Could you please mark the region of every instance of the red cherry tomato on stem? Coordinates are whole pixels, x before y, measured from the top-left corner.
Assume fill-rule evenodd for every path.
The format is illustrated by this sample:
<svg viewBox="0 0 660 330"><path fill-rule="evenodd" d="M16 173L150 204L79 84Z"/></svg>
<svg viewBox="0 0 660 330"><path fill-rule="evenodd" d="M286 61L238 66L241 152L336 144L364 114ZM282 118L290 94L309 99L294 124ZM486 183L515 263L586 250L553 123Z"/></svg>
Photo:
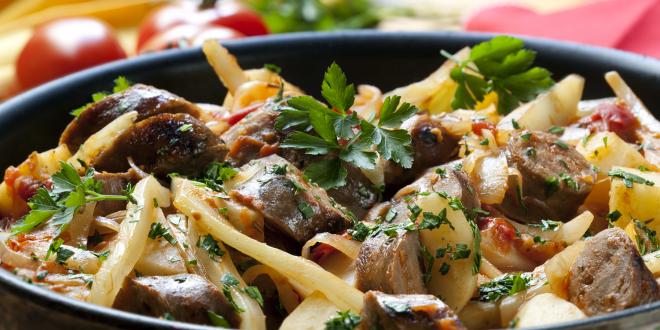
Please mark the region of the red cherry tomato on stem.
<svg viewBox="0 0 660 330"><path fill-rule="evenodd" d="M68 74L87 68L108 62L126 58L126 54L111 28L103 22L92 18L68 18L55 20L37 27L19 55L16 65L16 74L18 82L23 89L27 89Z"/></svg>

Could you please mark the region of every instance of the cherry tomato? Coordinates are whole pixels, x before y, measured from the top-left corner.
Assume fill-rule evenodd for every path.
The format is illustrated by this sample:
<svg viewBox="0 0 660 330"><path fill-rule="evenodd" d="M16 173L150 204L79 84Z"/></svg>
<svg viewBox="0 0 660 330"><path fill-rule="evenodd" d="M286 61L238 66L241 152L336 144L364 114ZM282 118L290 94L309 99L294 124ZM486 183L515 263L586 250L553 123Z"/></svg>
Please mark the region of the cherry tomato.
<svg viewBox="0 0 660 330"><path fill-rule="evenodd" d="M157 9L146 18L141 25L139 31L137 49L143 49L145 44L152 38L176 26L186 24L204 26L223 26L231 28L246 36L250 36L268 34L268 30L265 24L259 15L235 1L229 0L218 1L216 4L208 3L214 1L205 1L201 6L191 1L182 1L175 5L168 5Z"/></svg>
<svg viewBox="0 0 660 330"><path fill-rule="evenodd" d="M102 21L89 18L66 18L52 21L38 27L19 55L16 65L16 73L18 81L22 88L27 89L68 74L107 62L126 58L126 54L110 27Z"/></svg>
<svg viewBox="0 0 660 330"><path fill-rule="evenodd" d="M182 48L201 45L205 39L210 39L223 40L234 39L244 37L244 35L232 29L224 27L201 26L188 24L174 26L156 35L149 39L142 47L138 49L138 54L176 48Z"/></svg>

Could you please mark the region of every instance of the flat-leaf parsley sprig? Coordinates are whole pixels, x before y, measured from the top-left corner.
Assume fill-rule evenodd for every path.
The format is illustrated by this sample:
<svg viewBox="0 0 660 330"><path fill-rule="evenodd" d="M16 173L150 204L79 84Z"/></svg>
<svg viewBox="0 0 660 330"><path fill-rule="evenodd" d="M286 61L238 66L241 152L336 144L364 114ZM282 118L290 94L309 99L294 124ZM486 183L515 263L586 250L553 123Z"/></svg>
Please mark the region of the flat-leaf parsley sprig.
<svg viewBox="0 0 660 330"><path fill-rule="evenodd" d="M400 96L391 96L385 99L381 109L381 114L378 120L369 121L360 118L350 110L355 100L355 88L353 84L348 84L346 76L337 63L332 63L325 73L322 85L322 95L331 107L329 107L310 96L301 96L288 99L285 104L278 107L280 113L274 126L280 131L291 130L281 145L284 148L303 149L308 155L328 155L333 156L311 163L305 170L305 175L324 189L328 189L345 185L347 174L346 163L364 169L374 169L379 156L386 160L390 160L406 168L411 168L413 160L411 143L412 139L408 131L399 128L401 124L417 112L417 108L410 104L401 101Z"/></svg>
<svg viewBox="0 0 660 330"><path fill-rule="evenodd" d="M451 70L450 76L458 85L451 103L453 109L473 109L476 104L484 100L485 95L493 92L497 93L498 100L497 109L500 114L507 114L524 102L530 101L555 84L549 71L540 67L531 67L536 57L536 52L524 48L524 42L520 39L508 36L497 36L489 41L483 42L473 47L467 60L461 61L456 60L449 54L443 51L444 55L457 62L457 66Z"/></svg>
<svg viewBox="0 0 660 330"><path fill-rule="evenodd" d="M80 177L76 169L68 163L60 162L61 170L52 175L52 189L40 187L35 194L29 201L30 212L10 228L13 235L29 232L38 226L47 221L52 225L57 227L56 236L66 229L77 211L87 203L110 200L135 201L130 195L130 190L123 195L108 195L102 194L102 182L94 180L94 169L88 168L84 176Z"/></svg>

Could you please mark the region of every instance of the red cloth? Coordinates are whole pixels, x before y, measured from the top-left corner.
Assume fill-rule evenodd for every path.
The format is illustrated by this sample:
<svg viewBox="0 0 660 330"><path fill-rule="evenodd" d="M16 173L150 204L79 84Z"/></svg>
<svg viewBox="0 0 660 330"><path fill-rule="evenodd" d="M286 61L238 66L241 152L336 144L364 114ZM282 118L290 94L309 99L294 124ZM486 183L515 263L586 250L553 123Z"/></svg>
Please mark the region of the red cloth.
<svg viewBox="0 0 660 330"><path fill-rule="evenodd" d="M660 57L660 0L607 0L598 1L572 9L562 11L549 14L539 14L526 8L515 6L499 6L486 8L472 15L465 23L465 30L528 35L564 40L615 48Z"/></svg>

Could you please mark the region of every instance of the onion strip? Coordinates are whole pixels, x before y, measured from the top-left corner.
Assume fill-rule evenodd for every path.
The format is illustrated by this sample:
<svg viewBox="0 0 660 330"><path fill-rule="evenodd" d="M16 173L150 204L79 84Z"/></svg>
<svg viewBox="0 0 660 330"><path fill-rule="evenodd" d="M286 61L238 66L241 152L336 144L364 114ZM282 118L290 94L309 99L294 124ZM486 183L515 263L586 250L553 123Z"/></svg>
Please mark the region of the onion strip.
<svg viewBox="0 0 660 330"><path fill-rule="evenodd" d="M295 280L307 288L320 291L334 303L344 309L350 309L358 314L363 307L362 292L350 286L341 279L326 271L316 264L303 258L294 256L253 239L241 233L237 230L213 208L204 202L205 193L189 181L177 177L173 183L175 196L174 205L178 209L191 218L203 229L230 246L262 263L271 267L287 277Z"/></svg>
<svg viewBox="0 0 660 330"><path fill-rule="evenodd" d="M107 259L103 264L94 278L94 283L88 299L91 303L107 307L111 306L126 277L132 272L135 265L142 255L151 225L156 219L156 207L152 201L156 200L160 206L166 207L170 205L169 193L154 177L150 176L138 182L132 195L138 203L137 204L129 203L127 215L120 227L117 239Z"/></svg>

